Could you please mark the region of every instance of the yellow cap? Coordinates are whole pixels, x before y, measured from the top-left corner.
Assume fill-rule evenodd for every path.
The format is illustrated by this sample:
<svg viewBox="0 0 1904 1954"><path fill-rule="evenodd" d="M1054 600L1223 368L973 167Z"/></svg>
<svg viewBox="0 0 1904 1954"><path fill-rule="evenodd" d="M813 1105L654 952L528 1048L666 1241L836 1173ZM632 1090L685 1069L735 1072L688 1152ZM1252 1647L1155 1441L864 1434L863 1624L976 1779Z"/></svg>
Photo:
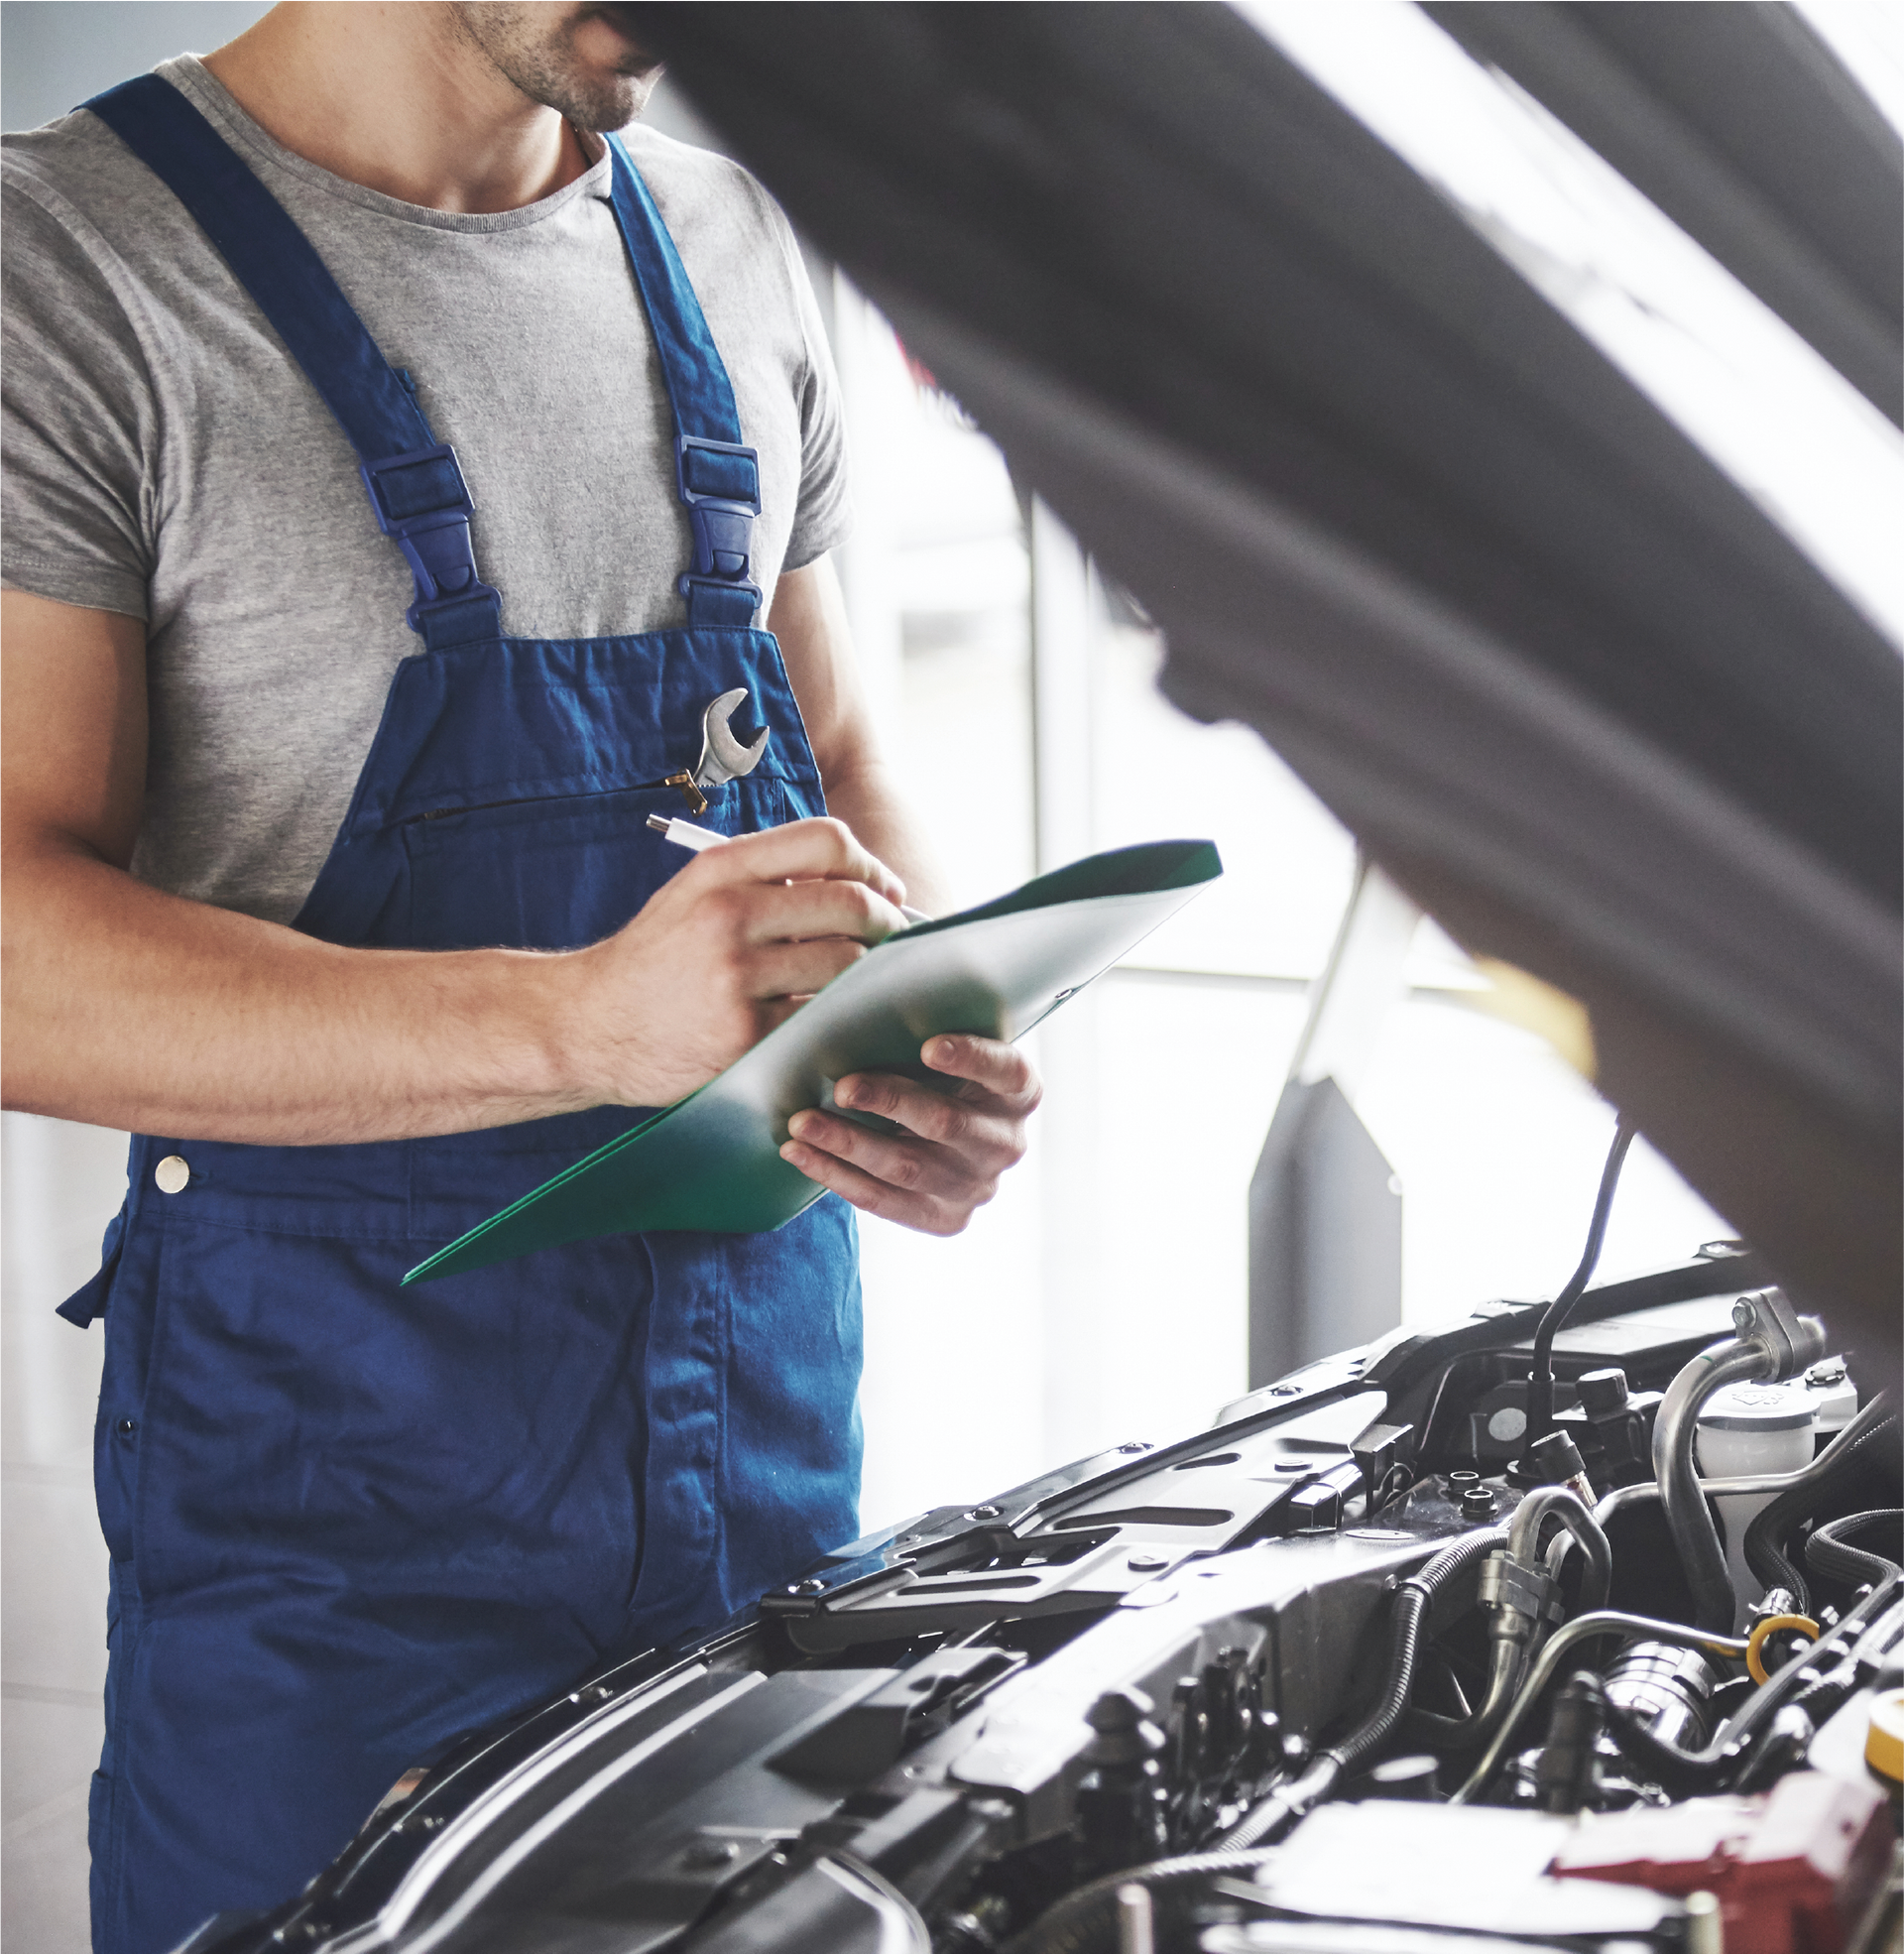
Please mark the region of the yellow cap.
<svg viewBox="0 0 1904 1954"><path fill-rule="evenodd" d="M1876 1697L1872 1704L1865 1753L1866 1762L1876 1771L1895 1782L1904 1780L1904 1690L1895 1690Z"/></svg>

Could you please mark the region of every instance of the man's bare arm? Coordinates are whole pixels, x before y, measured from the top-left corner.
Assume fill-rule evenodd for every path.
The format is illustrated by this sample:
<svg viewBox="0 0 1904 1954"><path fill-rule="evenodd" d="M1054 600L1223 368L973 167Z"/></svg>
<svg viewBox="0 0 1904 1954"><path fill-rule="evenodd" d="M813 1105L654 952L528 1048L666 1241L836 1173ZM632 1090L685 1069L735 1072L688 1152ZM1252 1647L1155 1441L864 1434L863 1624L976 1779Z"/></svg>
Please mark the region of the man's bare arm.
<svg viewBox="0 0 1904 1954"><path fill-rule="evenodd" d="M144 631L135 621L11 591L0 594L6 708L0 775L0 866L4 871L5 1103L15 1108L178 1137L281 1144L371 1141L466 1130L609 1103L667 1104L724 1068L790 1009L895 925L901 885L836 821L798 823L707 852L685 866L621 932L585 950L567 952L352 950L150 889L127 874L145 786Z"/></svg>
<svg viewBox="0 0 1904 1954"><path fill-rule="evenodd" d="M768 622L777 638L822 778L830 812L846 822L867 847L904 879L907 904L934 916L942 910L944 894L927 842L903 801L891 769L880 750L853 653L844 597L831 557L824 556L779 578Z"/></svg>

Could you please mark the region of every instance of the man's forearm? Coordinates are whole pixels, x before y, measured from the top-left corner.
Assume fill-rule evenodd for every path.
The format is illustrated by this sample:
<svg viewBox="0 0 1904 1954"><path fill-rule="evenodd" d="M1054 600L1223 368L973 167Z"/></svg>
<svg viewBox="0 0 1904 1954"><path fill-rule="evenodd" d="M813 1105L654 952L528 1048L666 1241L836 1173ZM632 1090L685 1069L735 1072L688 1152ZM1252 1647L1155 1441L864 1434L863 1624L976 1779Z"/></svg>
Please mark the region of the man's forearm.
<svg viewBox="0 0 1904 1954"><path fill-rule="evenodd" d="M949 897L931 848L885 764L876 760L825 781L829 813L844 821L875 855L892 869L905 883L907 906L933 916L942 914Z"/></svg>
<svg viewBox="0 0 1904 1954"><path fill-rule="evenodd" d="M146 727L144 632L138 621L10 590L1 595L7 674L4 846L6 1104L26 1110L189 1139L296 1145L390 1140L476 1129L603 1104L669 1104L720 1072L795 1006L897 924L897 884L878 856L892 855L920 909L940 902L924 853L853 711L842 712L828 628L842 608L831 572L812 567L782 580L782 607L795 624L792 664L828 710L802 705L837 737L815 746L838 812L869 844L835 821L802 821L700 854L666 882L623 930L585 949L561 952L342 949L274 924L156 892L127 874L142 810Z"/></svg>
<svg viewBox="0 0 1904 1954"><path fill-rule="evenodd" d="M339 948L284 927L162 894L95 858L53 853L9 863L6 954L7 1103L15 1108L182 1138L297 1145L408 1138L521 1120L592 1103L561 1033L576 974L569 958L497 950L441 953Z"/></svg>
<svg viewBox="0 0 1904 1954"><path fill-rule="evenodd" d="M905 881L908 906L937 916L948 896L922 832L910 814L881 754L865 692L855 666L845 600L834 563L826 555L780 577L768 623L779 642L821 773L830 812L848 825L867 847Z"/></svg>
<svg viewBox="0 0 1904 1954"><path fill-rule="evenodd" d="M341 949L280 926L157 893L80 847L52 841L9 848L6 884L7 1103L16 1108L182 1138L293 1145L404 1139L504 1124L604 1104L667 1105L717 1074L873 943L899 926L893 878L836 821L806 821L737 840L688 862L621 931L589 947L566 952Z"/></svg>

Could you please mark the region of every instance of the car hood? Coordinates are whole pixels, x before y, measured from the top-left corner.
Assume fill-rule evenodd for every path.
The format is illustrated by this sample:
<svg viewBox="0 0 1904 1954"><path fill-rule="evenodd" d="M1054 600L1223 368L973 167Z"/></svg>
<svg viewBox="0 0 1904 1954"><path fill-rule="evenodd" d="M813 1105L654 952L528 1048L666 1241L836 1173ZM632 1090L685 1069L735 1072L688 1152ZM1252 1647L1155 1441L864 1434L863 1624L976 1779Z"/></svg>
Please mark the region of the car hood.
<svg viewBox="0 0 1904 1954"><path fill-rule="evenodd" d="M1193 716L1255 726L1371 854L1472 952L1507 959L1579 998L1591 1011L1601 1087L1801 1291L1832 1296L1895 1349L1900 1238L1900 739L1904 702L1898 648L1775 520L1530 282L1513 255L1230 8L1145 6L685 6L636 10L694 105L889 314L905 341L1165 634L1164 690ZM1582 130L1895 418L1878 346L1895 342L1896 283L1870 274L1898 252L1898 141L1788 8L1452 8L1462 35ZM1815 195L1820 155L1839 193Z"/></svg>

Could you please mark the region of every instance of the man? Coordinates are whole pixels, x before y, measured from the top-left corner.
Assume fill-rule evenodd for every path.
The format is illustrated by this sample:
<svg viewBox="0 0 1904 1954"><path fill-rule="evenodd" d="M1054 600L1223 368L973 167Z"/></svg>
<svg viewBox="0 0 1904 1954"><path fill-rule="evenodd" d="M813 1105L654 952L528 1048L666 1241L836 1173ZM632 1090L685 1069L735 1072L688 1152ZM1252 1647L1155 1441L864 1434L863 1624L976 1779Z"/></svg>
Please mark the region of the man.
<svg viewBox="0 0 1904 1954"><path fill-rule="evenodd" d="M785 1158L834 1194L771 1237L618 1236L401 1292L403 1269L572 1160L710 1078L933 892L873 741L827 554L845 530L839 424L824 343L784 219L742 171L628 125L654 73L617 6L285 5L203 63L186 57L7 147L5 870L9 1105L134 1130L130 1192L100 1275L65 1309L107 1325L96 1472L113 1569L107 1742L92 1806L95 1946L135 1954L169 1946L216 1909L271 1904L317 1870L400 1771L619 1651L713 1624L855 1527L859 1318L850 1204L934 1233L959 1229L1020 1152L1037 1082L1012 1049L982 1038L934 1038L921 1058L958 1085L945 1096L893 1077L841 1079L837 1101L899 1123L883 1134L814 1109L793 1117ZM742 685L767 750L700 817L737 838L684 862L645 821L688 809L705 706Z"/></svg>

